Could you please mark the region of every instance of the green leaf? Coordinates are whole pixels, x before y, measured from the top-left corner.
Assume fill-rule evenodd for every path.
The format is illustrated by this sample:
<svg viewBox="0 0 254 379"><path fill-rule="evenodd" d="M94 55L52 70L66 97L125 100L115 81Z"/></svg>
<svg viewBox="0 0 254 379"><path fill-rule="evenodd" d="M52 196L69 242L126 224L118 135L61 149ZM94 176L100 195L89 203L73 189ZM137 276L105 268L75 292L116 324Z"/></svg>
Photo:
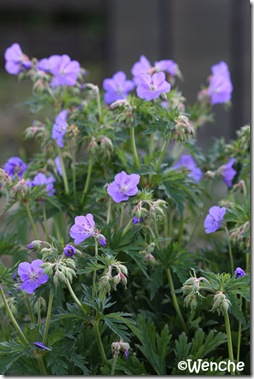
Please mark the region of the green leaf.
<svg viewBox="0 0 254 379"><path fill-rule="evenodd" d="M169 344L172 336L169 333L169 328L167 324L163 327L160 334L156 332L156 328L154 324L151 320L145 320L144 316L140 316L138 320L139 338L142 344L137 346L149 362L155 371L159 375L165 375L166 373L167 358L169 353Z"/></svg>

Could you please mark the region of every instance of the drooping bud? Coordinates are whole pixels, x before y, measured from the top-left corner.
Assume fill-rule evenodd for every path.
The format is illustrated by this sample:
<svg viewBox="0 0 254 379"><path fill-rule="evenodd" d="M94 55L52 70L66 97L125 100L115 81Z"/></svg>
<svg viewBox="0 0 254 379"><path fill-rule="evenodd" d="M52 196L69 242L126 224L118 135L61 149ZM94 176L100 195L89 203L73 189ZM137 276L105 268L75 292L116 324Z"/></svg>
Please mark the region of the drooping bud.
<svg viewBox="0 0 254 379"><path fill-rule="evenodd" d="M39 250L40 250L40 249L42 246L42 241L38 240L35 240L33 241L29 244L27 246L28 249L33 251L35 252Z"/></svg>
<svg viewBox="0 0 254 379"><path fill-rule="evenodd" d="M66 245L64 248L64 252L65 256L69 257L73 256L76 252L75 248L71 245Z"/></svg>

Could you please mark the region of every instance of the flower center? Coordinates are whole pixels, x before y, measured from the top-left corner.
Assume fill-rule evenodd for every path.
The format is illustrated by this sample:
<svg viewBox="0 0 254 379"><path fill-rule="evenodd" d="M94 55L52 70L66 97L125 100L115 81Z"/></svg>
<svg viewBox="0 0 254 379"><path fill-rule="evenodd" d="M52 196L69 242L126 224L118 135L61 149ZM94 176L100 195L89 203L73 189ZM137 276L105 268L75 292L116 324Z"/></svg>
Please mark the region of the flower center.
<svg viewBox="0 0 254 379"><path fill-rule="evenodd" d="M37 280L38 278L38 273L33 271L29 274L29 278L33 281Z"/></svg>

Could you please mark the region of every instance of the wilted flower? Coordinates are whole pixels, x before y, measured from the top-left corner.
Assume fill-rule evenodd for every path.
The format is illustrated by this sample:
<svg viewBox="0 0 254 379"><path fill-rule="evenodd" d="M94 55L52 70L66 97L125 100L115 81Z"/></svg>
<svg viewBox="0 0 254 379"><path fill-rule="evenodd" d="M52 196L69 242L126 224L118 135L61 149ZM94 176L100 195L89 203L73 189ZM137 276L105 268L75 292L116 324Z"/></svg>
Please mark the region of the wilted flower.
<svg viewBox="0 0 254 379"><path fill-rule="evenodd" d="M62 110L58 115L55 120L52 131L52 138L55 139L59 147L64 147L63 140L63 138L67 130L68 126L66 119L67 117L67 110Z"/></svg>
<svg viewBox="0 0 254 379"><path fill-rule="evenodd" d="M112 183L108 185L107 190L108 193L116 203L120 203L120 202L128 200L130 196L134 196L136 195L138 191L138 187L137 186L140 180L140 176L137 174L129 174L131 175L125 174L127 173L123 171L117 175L116 174L115 179Z"/></svg>
<svg viewBox="0 0 254 379"><path fill-rule="evenodd" d="M238 278L246 275L245 271L241 268L239 267L237 267L234 273L235 273L236 277L237 280Z"/></svg>
<svg viewBox="0 0 254 379"><path fill-rule="evenodd" d="M5 57L6 61L5 67L6 71L10 74L16 75L30 68L32 64L28 57L23 53L19 44L18 43L14 43L13 45L6 49L4 57Z"/></svg>
<svg viewBox="0 0 254 379"><path fill-rule="evenodd" d="M41 266L44 262L42 260L38 259L34 260L31 264L27 262L23 262L19 264L18 269L18 273L23 283L21 284L20 288L21 290L25 290L28 294L32 294L40 285L46 283L48 280L48 275L43 273L43 268L41 268Z"/></svg>
<svg viewBox="0 0 254 379"><path fill-rule="evenodd" d="M132 224L137 224L143 222L143 218L141 216L140 218L136 216L134 216L132 220Z"/></svg>
<svg viewBox="0 0 254 379"><path fill-rule="evenodd" d="M27 165L18 157L12 157L5 163L4 168L5 172L12 177L15 177L16 175L20 178L22 177L27 168Z"/></svg>
<svg viewBox="0 0 254 379"><path fill-rule="evenodd" d="M47 347L41 342L33 342L33 344L41 349L51 351L51 349Z"/></svg>
<svg viewBox="0 0 254 379"><path fill-rule="evenodd" d="M222 224L222 221L224 216L226 212L226 208L224 207L223 207L214 206L209 209L209 213L206 217L204 223L204 227L207 234L214 232L218 230Z"/></svg>
<svg viewBox="0 0 254 379"><path fill-rule="evenodd" d="M139 97L148 101L159 97L162 93L166 93L170 91L171 87L171 86L165 79L165 75L163 72L159 72L152 75L152 76L148 74L144 74L139 77L139 83L137 87L137 94Z"/></svg>
<svg viewBox="0 0 254 379"><path fill-rule="evenodd" d="M130 80L126 80L126 76L124 72L120 71L113 75L112 79L104 79L103 83L103 87L106 92L105 91L104 99L107 104L111 104L113 102L117 100L126 98L129 92L134 89L134 83Z"/></svg>
<svg viewBox="0 0 254 379"><path fill-rule="evenodd" d="M212 105L216 104L217 103L224 103L230 101L233 88L231 81L230 75L227 64L223 61L218 64L215 65L211 67L212 72L212 76L209 78L210 82L208 90L210 96Z"/></svg>
<svg viewBox="0 0 254 379"><path fill-rule="evenodd" d="M51 176L47 177L46 176L46 175L42 173L38 173L34 178L32 181L28 182L28 186L32 187L40 185L46 185L46 191L48 196L52 196L53 195L55 191L53 183L55 182L55 178Z"/></svg>
<svg viewBox="0 0 254 379"><path fill-rule="evenodd" d="M175 169L177 169L181 167L186 167L191 172L187 175L189 176L195 180L197 182L199 182L202 177L202 171L198 168L196 163L192 156L187 154L183 154L178 161L173 167Z"/></svg>

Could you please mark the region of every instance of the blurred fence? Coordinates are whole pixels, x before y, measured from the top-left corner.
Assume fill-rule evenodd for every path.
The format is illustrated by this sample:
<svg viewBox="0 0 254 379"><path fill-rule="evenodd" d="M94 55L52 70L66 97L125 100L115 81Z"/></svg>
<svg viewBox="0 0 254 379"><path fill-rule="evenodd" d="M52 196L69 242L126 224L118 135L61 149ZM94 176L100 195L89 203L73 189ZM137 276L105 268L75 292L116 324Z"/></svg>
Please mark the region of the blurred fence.
<svg viewBox="0 0 254 379"><path fill-rule="evenodd" d="M72 58L80 61L82 65L90 71L89 79L101 85L102 78L111 76L118 70L124 70L129 78L132 65L143 53L152 62L161 59L172 59L177 62L184 76L184 81L179 85L189 102L194 102L201 83L205 85L212 65L222 60L228 63L234 88L231 109L226 111L220 106L215 106L216 122L200 132L198 136L201 145L207 146L212 136L223 136L227 139L233 138L236 130L243 125L250 122L251 108L251 9L249 0L90 0L45 0L41 1L27 0L0 0L0 33L1 37L0 56L0 102L0 161L1 165L9 155L18 153L23 130L32 119L25 110L13 106L28 96L31 86L27 83L17 83L17 79L4 72L4 50L14 42L18 42L26 54L40 58L46 57L52 54L69 54ZM29 150L29 145L23 146Z"/></svg>

